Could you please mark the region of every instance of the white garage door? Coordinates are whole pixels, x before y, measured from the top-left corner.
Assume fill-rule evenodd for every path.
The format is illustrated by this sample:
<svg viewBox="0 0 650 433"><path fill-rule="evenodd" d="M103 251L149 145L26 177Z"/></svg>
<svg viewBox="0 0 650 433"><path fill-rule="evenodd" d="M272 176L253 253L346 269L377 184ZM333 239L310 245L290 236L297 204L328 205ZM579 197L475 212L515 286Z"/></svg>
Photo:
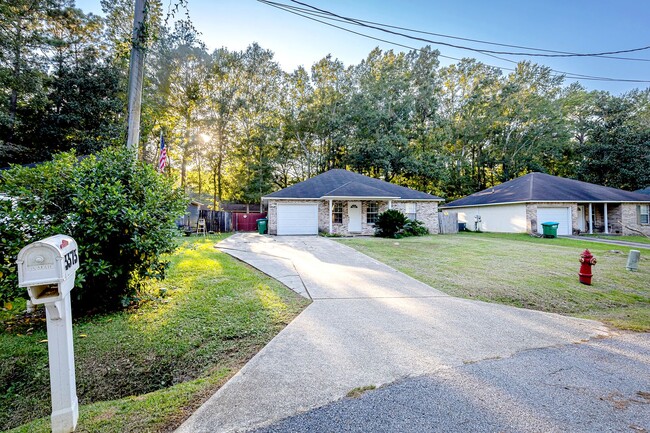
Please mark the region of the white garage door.
<svg viewBox="0 0 650 433"><path fill-rule="evenodd" d="M571 220L570 207L538 207L537 212L538 233L543 233L542 223L547 222L555 222L559 223L557 231L557 235L568 235L572 234Z"/></svg>
<svg viewBox="0 0 650 433"><path fill-rule="evenodd" d="M277 235L313 235L318 234L318 204L278 204L277 209Z"/></svg>

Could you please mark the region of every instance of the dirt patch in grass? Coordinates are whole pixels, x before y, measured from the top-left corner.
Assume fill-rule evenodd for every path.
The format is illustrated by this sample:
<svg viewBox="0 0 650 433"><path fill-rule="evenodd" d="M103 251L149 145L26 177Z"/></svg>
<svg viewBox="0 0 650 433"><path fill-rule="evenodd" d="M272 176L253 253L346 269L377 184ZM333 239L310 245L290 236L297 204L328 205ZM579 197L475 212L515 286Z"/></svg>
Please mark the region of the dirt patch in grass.
<svg viewBox="0 0 650 433"><path fill-rule="evenodd" d="M451 295L461 297L604 321L619 328L640 331L650 331L650 254L642 252L638 272L626 271L626 260L630 248L570 239L544 239L522 235L461 233L457 235L443 235L401 239L397 246L392 240L373 238L359 238L340 241L411 276ZM587 248L597 257L598 263L593 269L593 284L589 287L578 282L579 254Z"/></svg>
<svg viewBox="0 0 650 433"><path fill-rule="evenodd" d="M97 432L152 431L172 430L300 312L309 302L278 283L215 249L214 245L220 238L185 239L172 261L167 279L159 283L158 292L165 295L150 300L129 311L82 319L74 323L77 391L81 406L79 431ZM47 337L42 322L36 324L30 335L18 332L22 327L4 327L0 334L0 390L0 431L49 415L50 406L47 344L38 343ZM28 424L18 431L47 431L50 422Z"/></svg>

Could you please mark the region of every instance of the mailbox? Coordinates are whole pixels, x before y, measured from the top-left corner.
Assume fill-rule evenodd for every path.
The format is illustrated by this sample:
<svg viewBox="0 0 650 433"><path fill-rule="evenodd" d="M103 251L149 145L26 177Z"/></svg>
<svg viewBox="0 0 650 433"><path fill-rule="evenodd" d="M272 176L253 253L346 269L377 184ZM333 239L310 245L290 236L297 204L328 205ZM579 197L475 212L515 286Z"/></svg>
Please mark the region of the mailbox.
<svg viewBox="0 0 650 433"><path fill-rule="evenodd" d="M79 267L79 260L77 244L71 237L63 235L55 235L25 246L17 256L18 282L20 287L26 287L33 304L44 304L46 312L52 407L51 424L53 433L69 433L75 430L78 418L78 401L76 393L76 382L74 366L74 358L71 305L69 293L74 286L76 271Z"/></svg>
<svg viewBox="0 0 650 433"><path fill-rule="evenodd" d="M19 287L27 287L28 293L33 304L40 304L53 303L61 300L66 297L74 285L76 271L79 267L79 259L76 241L69 236L61 235L55 235L26 246L18 253L17 262Z"/></svg>

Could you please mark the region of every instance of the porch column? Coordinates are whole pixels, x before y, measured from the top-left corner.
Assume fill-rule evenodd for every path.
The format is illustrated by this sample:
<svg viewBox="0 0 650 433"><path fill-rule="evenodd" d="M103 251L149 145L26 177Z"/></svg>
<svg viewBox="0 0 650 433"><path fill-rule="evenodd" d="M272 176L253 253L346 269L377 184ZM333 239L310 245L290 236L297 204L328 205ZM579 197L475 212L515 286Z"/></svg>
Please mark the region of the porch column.
<svg viewBox="0 0 650 433"><path fill-rule="evenodd" d="M332 199L330 199L329 202L329 234L331 235L333 230L332 219Z"/></svg>
<svg viewBox="0 0 650 433"><path fill-rule="evenodd" d="M388 208L389 210L392 209L392 200L389 200L388 203Z"/></svg>
<svg viewBox="0 0 650 433"><path fill-rule="evenodd" d="M589 234L593 234L593 227L592 208L592 203L589 203L588 211L589 213Z"/></svg>
<svg viewBox="0 0 650 433"><path fill-rule="evenodd" d="M609 234L608 227L608 207L607 203L604 203L604 232L605 234Z"/></svg>

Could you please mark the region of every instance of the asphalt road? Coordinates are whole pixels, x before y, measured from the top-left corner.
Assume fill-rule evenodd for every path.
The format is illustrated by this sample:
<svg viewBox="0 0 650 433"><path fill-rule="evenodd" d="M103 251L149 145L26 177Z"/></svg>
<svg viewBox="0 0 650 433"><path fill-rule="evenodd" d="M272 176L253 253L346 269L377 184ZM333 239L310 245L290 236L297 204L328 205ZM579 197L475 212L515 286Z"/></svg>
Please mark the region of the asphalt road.
<svg viewBox="0 0 650 433"><path fill-rule="evenodd" d="M436 373L408 379L365 393L360 398L345 398L329 405L286 419L266 428L258 429L255 433L324 432L611 432L650 432L650 334L628 334L593 341L525 351L506 359L487 360L452 368Z"/></svg>

